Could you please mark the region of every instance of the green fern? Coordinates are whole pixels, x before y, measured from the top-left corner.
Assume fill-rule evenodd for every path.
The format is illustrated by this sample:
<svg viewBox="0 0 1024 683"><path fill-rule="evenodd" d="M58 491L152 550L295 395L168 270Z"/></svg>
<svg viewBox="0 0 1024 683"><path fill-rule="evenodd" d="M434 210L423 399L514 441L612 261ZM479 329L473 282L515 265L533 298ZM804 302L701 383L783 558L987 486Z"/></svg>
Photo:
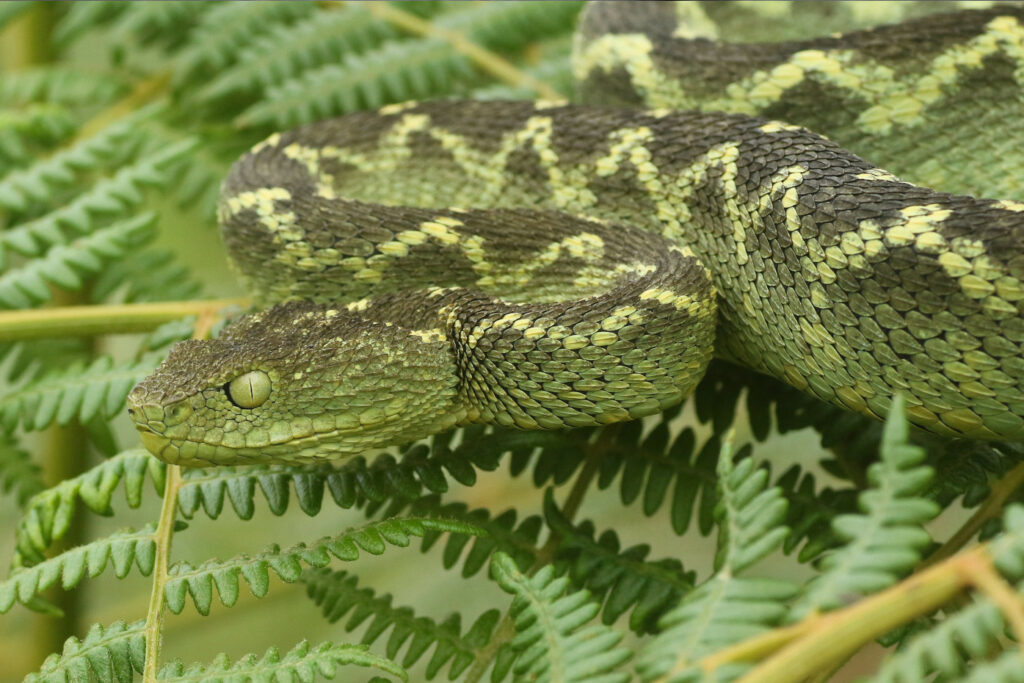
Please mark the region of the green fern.
<svg viewBox="0 0 1024 683"><path fill-rule="evenodd" d="M8 433L20 425L23 429L39 431L54 422L64 426L74 419L85 424L97 416L109 418L119 413L131 388L154 369L161 359L152 353L138 361L116 366L111 356L100 356L88 367L75 367L46 375L0 398L0 424Z"/></svg>
<svg viewBox="0 0 1024 683"><path fill-rule="evenodd" d="M370 620L360 642L370 646L390 630L386 646L386 656L395 661L402 649L408 644L400 663L405 668L413 667L433 646L433 653L426 666L424 675L427 680L432 680L448 665L448 679L454 680L473 663L479 651L489 643L500 615L497 610L489 610L480 615L465 633L461 633L461 618L457 612L439 623L427 617L417 616L411 608L393 606L390 594L379 596L372 589L358 586L358 578L343 571L332 572L325 569L306 570L300 579L306 584L308 596L320 607L326 619L333 623L348 615L343 628L348 632L354 631Z"/></svg>
<svg viewBox="0 0 1024 683"><path fill-rule="evenodd" d="M258 658L254 655L248 655L233 663L224 654L208 665L193 664L187 667L179 662L168 665L161 669L157 679L170 683L186 683L204 681L251 681L297 680L310 681L320 675L332 680L338 672L338 666L352 666L371 667L404 681L409 679L403 669L388 660L371 654L365 646L342 644L337 645L327 642L312 646L303 640L282 657L274 647Z"/></svg>
<svg viewBox="0 0 1024 683"><path fill-rule="evenodd" d="M332 556L343 561L353 561L359 558L361 551L376 555L382 554L388 545L404 547L409 545L411 536L422 536L427 528L452 533L472 534L481 533L479 529L463 523L447 520L427 518L402 518L369 523L361 527L349 529L335 537L326 537L309 545L301 544L282 550L275 545L256 555L243 555L224 561L209 560L196 567L186 562L179 562L171 567L165 589L168 607L175 613L180 613L184 607L186 594L191 596L197 611L205 615L209 613L215 587L222 604L229 607L234 605L238 597L238 579L240 574L256 597L263 597L269 589L269 569L285 582L297 582L301 577L302 563L317 568L327 566Z"/></svg>
<svg viewBox="0 0 1024 683"><path fill-rule="evenodd" d="M7 73L0 83L0 106L19 106L39 102L45 102L90 111L99 108L125 93L125 86L108 75L101 75L64 65L31 68Z"/></svg>
<svg viewBox="0 0 1024 683"><path fill-rule="evenodd" d="M496 553L490 564L491 575L501 588L515 597L509 612L518 634L495 664L494 681L504 678L509 666L520 680L566 683L577 681L626 682L631 677L620 668L633 655L628 648L618 646L623 634L605 625L589 624L599 612L599 606L585 589L567 594L568 579L555 577L553 566L544 567L533 578L523 575L508 555Z"/></svg>
<svg viewBox="0 0 1024 683"><path fill-rule="evenodd" d="M560 537L555 566L566 564L574 585L587 588L602 605L602 622L612 624L623 614L632 608L628 624L632 630L643 633L653 631L654 623L667 607L675 603L693 588L695 574L684 570L681 562L673 557L656 561L648 560L649 546L640 544L621 551L617 534L612 530L605 531L596 540L593 524L588 521L574 526L561 514L549 490L545 496L544 513L548 527Z"/></svg>
<svg viewBox="0 0 1024 683"><path fill-rule="evenodd" d="M807 586L792 610L791 618L798 619L815 610L825 610L844 604L853 596L868 595L889 586L912 569L921 560L921 553L931 542L931 538L921 525L935 517L940 509L937 504L918 495L929 483L933 475L931 468L920 466L925 451L908 443L909 426L903 413L903 401L897 396L885 426L881 450L881 462L869 468L869 477L873 487L859 496L859 502L864 513L839 516L833 522L834 531L845 543L843 547L823 559L820 572Z"/></svg>
<svg viewBox="0 0 1024 683"><path fill-rule="evenodd" d="M33 461L30 454L17 446L15 442L8 437L0 440L0 491L7 493L13 492L19 505L24 506L26 502L44 488L40 467Z"/></svg>
<svg viewBox="0 0 1024 683"><path fill-rule="evenodd" d="M238 117L237 124L244 126L272 126L287 128L336 115L411 99L420 99L450 92L458 81L475 79L474 71L466 58L453 52L448 43L438 40L386 42L380 49L362 54L350 54L339 65L331 64L305 73L300 77L275 87L268 88L265 99L249 108Z"/></svg>
<svg viewBox="0 0 1024 683"><path fill-rule="evenodd" d="M179 53L174 70L175 83L181 84L209 69L220 69L236 61L241 50L265 33L273 26L294 21L315 11L315 3L298 0L291 2L270 2L258 3L232 2L214 3L213 8L204 13L196 29L191 32L189 45Z"/></svg>
<svg viewBox="0 0 1024 683"><path fill-rule="evenodd" d="M876 683L915 683L937 673L946 676L955 676L964 673L967 657L983 659L988 656L1004 634L1005 622L998 608L986 600L982 600L965 607L923 633L911 638L899 651L889 656L879 670L875 679Z"/></svg>
<svg viewBox="0 0 1024 683"><path fill-rule="evenodd" d="M147 302L184 300L196 298L202 291L203 287L190 269L178 261L174 253L167 250L144 248L133 251L132 258L115 261L103 270L91 283L90 300L95 303L118 301L129 302Z"/></svg>
<svg viewBox="0 0 1024 683"><path fill-rule="evenodd" d="M54 294L49 285L55 285L67 291L79 291L85 283L84 277L98 274L107 263L123 259L127 253L152 240L155 235L155 213L145 213L127 220L117 222L91 233L68 244L57 244L50 248L43 257L30 261L21 268L10 270L0 276L0 305L12 308L28 308L50 300Z"/></svg>
<svg viewBox="0 0 1024 683"><path fill-rule="evenodd" d="M17 211L25 211L29 206L52 202L57 191L68 188L83 171L93 171L124 160L126 154L131 152L138 140L136 128L140 121L153 114L157 110L150 106L131 116L113 123L95 135L89 136L50 156L37 161L27 168L15 170L0 180L0 206Z"/></svg>
<svg viewBox="0 0 1024 683"><path fill-rule="evenodd" d="M465 579L476 575L487 563L493 553L499 550L512 557L520 568L525 568L533 564L538 556L538 540L543 524L542 518L537 515L528 516L517 524L517 512L512 508L492 517L489 511L479 508L471 509L463 503L444 503L439 495L427 495L410 503L396 499L395 504L385 512L388 517L403 512L415 516L426 515L465 522L486 532L475 536L456 534L449 535L442 554L442 564L448 570L462 562L461 574ZM423 537L422 550L426 553L441 537L441 532L427 529ZM468 544L470 550L464 553Z"/></svg>
<svg viewBox="0 0 1024 683"><path fill-rule="evenodd" d="M124 482L125 497L129 506L135 509L140 505L146 477L151 480L157 493L163 488L166 465L141 448L127 451L105 461L80 476L64 480L54 487L40 492L30 499L16 528L16 551L15 566L36 565L45 559L45 551L56 541L64 537L69 529L76 510L76 502L80 501L95 514L112 515L112 498L119 485Z"/></svg>
<svg viewBox="0 0 1024 683"><path fill-rule="evenodd" d="M53 245L66 243L70 240L64 228L72 229L79 234L86 234L97 229L99 221L124 217L143 202L142 190L146 187L159 187L171 181L166 168L191 150L196 144L194 140L186 140L148 156L118 170L114 176L103 179L65 205L41 217L20 224L0 234L0 267L3 267L5 252L9 249L28 257L37 256Z"/></svg>
<svg viewBox="0 0 1024 683"><path fill-rule="evenodd" d="M155 557L154 526L150 525L139 531L123 531L72 549L30 567L24 567L14 570L8 579L0 583L0 613L8 612L16 601L28 605L40 593L60 581L61 588L68 590L78 585L82 579L98 576L111 564L117 577L122 578L128 574L134 564L144 576L152 573Z"/></svg>
<svg viewBox="0 0 1024 683"><path fill-rule="evenodd" d="M782 524L786 513L786 503L779 488L766 488L769 474L750 457L734 463L730 445L727 440L718 459L719 500L714 516L718 531L718 542L713 575L691 592L658 622L662 632L645 647L638 663L638 670L643 681L659 679L672 671L669 680L674 682L702 680L703 674L698 664L700 659L724 647L764 632L781 622L786 614L786 603L797 593L797 586L785 581L742 577L736 575L753 566L783 543L788 531ZM716 672L724 681L730 679L746 667L732 664Z"/></svg>
<svg viewBox="0 0 1024 683"><path fill-rule="evenodd" d="M262 89L280 84L307 70L326 64L339 62L345 55L362 53L397 35L396 31L388 24L372 16L368 9L356 5L334 11L320 11L290 25L277 25L267 34L256 38L251 46L245 49L237 62L199 90L196 96L202 101L218 100L229 95L254 93Z"/></svg>
<svg viewBox="0 0 1024 683"><path fill-rule="evenodd" d="M42 665L39 671L25 676L24 683L77 683L87 681L115 681L119 683L131 683L136 672L142 673L145 655L144 620L128 624L122 621L116 622L107 627L97 624L92 626L82 641L72 636L65 642L62 654L51 654Z"/></svg>

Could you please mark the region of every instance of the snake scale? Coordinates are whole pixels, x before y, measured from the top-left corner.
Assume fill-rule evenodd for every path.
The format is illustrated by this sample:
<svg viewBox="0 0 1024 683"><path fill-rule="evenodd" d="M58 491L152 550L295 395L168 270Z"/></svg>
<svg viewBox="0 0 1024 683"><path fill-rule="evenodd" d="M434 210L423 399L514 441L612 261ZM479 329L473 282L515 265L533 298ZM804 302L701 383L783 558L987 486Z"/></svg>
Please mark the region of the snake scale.
<svg viewBox="0 0 1024 683"><path fill-rule="evenodd" d="M937 434L985 439L1024 439L1024 203L1012 199L1024 195L1024 10L1014 5L930 15L872 29L780 42L731 43L712 39L700 7L689 3L597 3L582 15L574 57L580 103L452 101L396 104L273 135L236 162L223 185L219 219L232 263L263 310L237 320L214 340L182 342L129 396L130 411L147 447L165 461L194 465L335 459L376 447L411 441L468 422L486 422L528 429L597 425L654 414L686 398L714 354L746 365L850 410L884 418L896 393L905 396L911 421Z"/></svg>

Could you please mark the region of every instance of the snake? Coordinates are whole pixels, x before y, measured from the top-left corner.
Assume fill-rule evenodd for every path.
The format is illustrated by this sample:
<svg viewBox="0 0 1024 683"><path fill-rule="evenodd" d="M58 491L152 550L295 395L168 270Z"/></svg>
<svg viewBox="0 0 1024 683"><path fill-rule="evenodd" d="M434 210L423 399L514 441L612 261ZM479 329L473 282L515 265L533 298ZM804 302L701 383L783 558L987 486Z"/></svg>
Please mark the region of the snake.
<svg viewBox="0 0 1024 683"><path fill-rule="evenodd" d="M1024 65L1024 8L1000 5L912 17L895 24L765 42L722 39L714 17L726 3L605 3L589 5L580 17L573 57L577 102L448 100L398 103L273 134L236 161L222 184L218 216L229 260L259 309L232 322L215 339L179 341L157 369L131 390L127 406L145 447L164 461L189 466L338 460L477 422L527 430L598 426L653 415L681 402L693 391L713 356L744 365L853 412L884 419L899 394L912 424L938 435L987 440L1024 439L1024 201ZM833 3L799 3L830 14Z"/></svg>

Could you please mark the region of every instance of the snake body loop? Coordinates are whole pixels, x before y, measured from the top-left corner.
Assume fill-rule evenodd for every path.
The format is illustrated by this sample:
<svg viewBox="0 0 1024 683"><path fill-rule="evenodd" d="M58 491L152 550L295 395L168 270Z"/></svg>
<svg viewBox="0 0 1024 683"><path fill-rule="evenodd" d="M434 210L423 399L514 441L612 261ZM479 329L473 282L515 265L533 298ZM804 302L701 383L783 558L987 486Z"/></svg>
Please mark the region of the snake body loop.
<svg viewBox="0 0 1024 683"><path fill-rule="evenodd" d="M162 367L133 390L129 401L144 441L161 459L187 464L333 459L480 421L531 429L595 425L648 415L677 403L692 391L714 352L853 410L884 418L896 393L906 396L912 421L936 433L987 439L1024 439L1024 202L984 198L1020 189L1024 164L1018 151L965 164L934 155L940 128L965 117L968 94L1001 112L976 114L1012 142L1024 107L1024 10L1005 8L926 17L892 27L800 42L736 46L687 36L675 19L694 10L688 5L599 3L582 17L575 63L586 105L522 102L408 102L271 136L236 163L223 186L220 220L233 265L265 310L231 324L217 340L178 344ZM871 160L890 159L915 185L846 150L847 145ZM977 147L998 145L1000 133L986 130ZM829 133L840 145L801 126Z"/></svg>

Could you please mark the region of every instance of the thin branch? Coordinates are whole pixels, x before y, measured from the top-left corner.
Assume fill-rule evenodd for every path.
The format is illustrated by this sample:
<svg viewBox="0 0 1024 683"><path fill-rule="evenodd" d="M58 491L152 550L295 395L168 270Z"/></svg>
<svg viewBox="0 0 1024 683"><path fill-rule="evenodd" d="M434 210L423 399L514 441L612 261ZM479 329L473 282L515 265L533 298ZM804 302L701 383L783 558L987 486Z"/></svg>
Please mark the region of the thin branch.
<svg viewBox="0 0 1024 683"><path fill-rule="evenodd" d="M156 548L151 592L144 631L146 649L143 676L144 683L155 683L157 679L162 633L162 626L165 602L165 588L167 580L171 547L173 539L179 490L183 483L180 465L167 464L165 486L160 516L154 538ZM216 320L214 311L209 311L198 318L193 339L205 339Z"/></svg>
<svg viewBox="0 0 1024 683"><path fill-rule="evenodd" d="M895 586L867 598L847 608L824 614L814 614L804 622L780 629L783 636L788 636L795 629L802 632L794 639L784 637L777 640L778 644L786 643L779 651L739 679L737 683L777 683L802 681L819 671L847 658L866 643L915 618L932 612L955 597L963 590L984 580L978 567L992 567L988 546L980 546L913 575ZM701 663L703 669L710 670L731 661L748 661L757 651L751 649L751 642L758 641L769 646L773 631L716 653Z"/></svg>
<svg viewBox="0 0 1024 683"><path fill-rule="evenodd" d="M155 683L158 669L161 643L165 593L165 587L168 575L169 558L173 537L178 493L182 483L181 467L176 465L167 465L165 487L160 517L154 538L156 550L152 585L144 632L146 649L144 664L143 679L145 683Z"/></svg>
<svg viewBox="0 0 1024 683"><path fill-rule="evenodd" d="M0 312L0 340L9 341L54 337L81 336L146 332L154 330L162 324L192 315L202 316L211 313L216 313L231 306L248 307L250 300L242 298L227 299L108 305L76 306Z"/></svg>

